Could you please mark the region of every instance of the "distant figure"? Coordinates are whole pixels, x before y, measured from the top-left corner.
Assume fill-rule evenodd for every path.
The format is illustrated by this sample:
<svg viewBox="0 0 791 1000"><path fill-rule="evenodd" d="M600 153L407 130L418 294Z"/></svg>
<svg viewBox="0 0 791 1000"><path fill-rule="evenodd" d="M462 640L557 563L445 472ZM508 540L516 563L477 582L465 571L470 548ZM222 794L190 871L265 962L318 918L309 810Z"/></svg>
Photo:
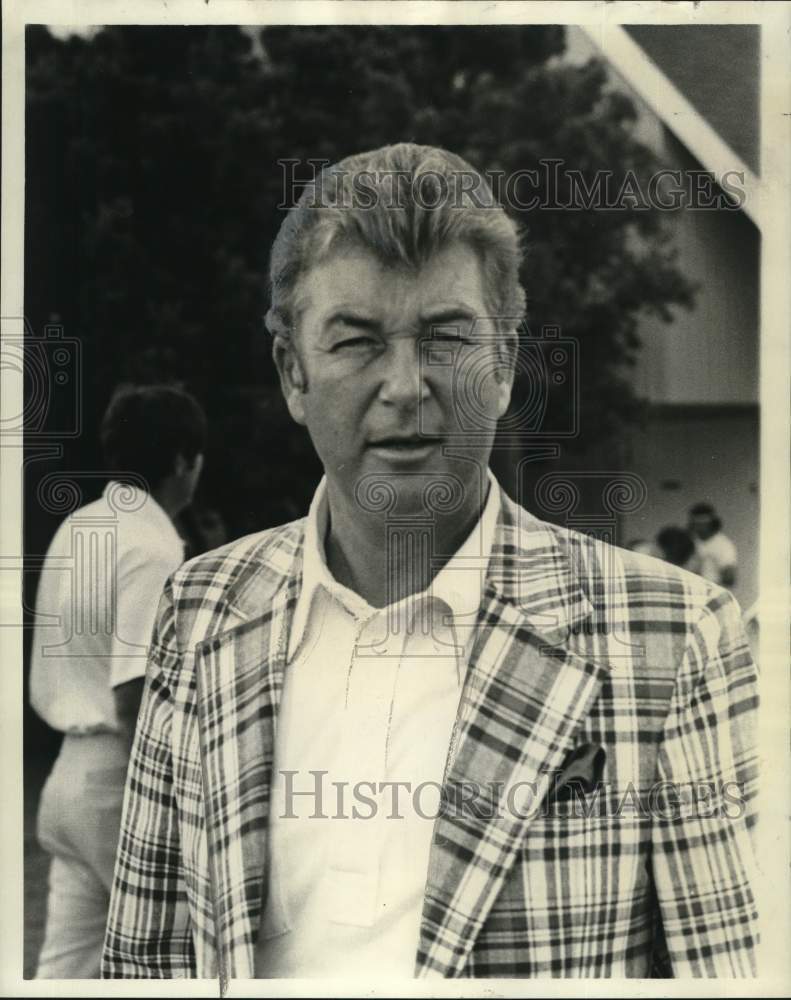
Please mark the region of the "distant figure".
<svg viewBox="0 0 791 1000"><path fill-rule="evenodd" d="M737 551L733 542L722 532L722 523L713 506L707 503L699 503L690 508L688 526L695 541L696 548L701 561L700 574L707 579L731 589L736 583Z"/></svg>
<svg viewBox="0 0 791 1000"><path fill-rule="evenodd" d="M633 552L660 558L660 554L655 544L649 540L638 538L629 542L626 546L627 549Z"/></svg>
<svg viewBox="0 0 791 1000"><path fill-rule="evenodd" d="M695 541L689 532L682 528L674 526L667 526L657 534L656 542L661 558L670 563L700 575L700 558L696 550Z"/></svg>
<svg viewBox="0 0 791 1000"><path fill-rule="evenodd" d="M125 387L114 396L101 425L101 442L111 479L101 498L71 513L60 526L47 553L38 590L30 683L32 707L49 725L65 734L60 753L41 795L37 832L43 848L52 855L45 937L36 978L98 978L113 873L127 765L141 697L152 626L166 579L184 560L183 544L172 521L191 501L202 467L207 424L203 412L192 396L169 386Z"/></svg>

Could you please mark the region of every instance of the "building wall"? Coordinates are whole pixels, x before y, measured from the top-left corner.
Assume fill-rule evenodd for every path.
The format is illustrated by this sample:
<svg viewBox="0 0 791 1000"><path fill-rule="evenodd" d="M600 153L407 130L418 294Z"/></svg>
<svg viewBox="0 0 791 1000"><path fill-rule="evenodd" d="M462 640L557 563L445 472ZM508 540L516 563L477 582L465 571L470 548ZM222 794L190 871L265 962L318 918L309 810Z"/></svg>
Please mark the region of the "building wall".
<svg viewBox="0 0 791 1000"><path fill-rule="evenodd" d="M647 428L630 435L630 470L640 475L648 484L648 501L643 511L622 519L622 538L626 542L635 537L653 538L658 530L669 524L685 525L688 507L702 500L714 504L739 552L739 577L733 592L745 609L757 598L759 502L759 441L760 235L744 212L723 210L683 211L668 215L681 269L696 286L694 306L691 310L675 309L672 323L664 324L652 317L644 317L638 330L643 344L633 377L636 392L651 404ZM691 171L703 169L664 126L659 154L671 168Z"/></svg>
<svg viewBox="0 0 791 1000"><path fill-rule="evenodd" d="M640 321L641 352L632 376L636 393L651 405L646 428L629 432L625 470L641 476L649 491L644 508L619 520L619 542L623 545L636 538L653 539L660 528L672 524L685 526L689 506L702 500L714 504L739 552L739 576L734 592L744 608L757 598L759 499L759 444L760 234L744 212L736 210L670 210L666 217L681 269L697 287L693 309L674 309L670 325L648 315ZM611 66L610 85L628 94L637 108L636 136L656 153L664 167L690 172L705 169L664 123L659 116ZM578 64L601 53L580 29L569 28L567 59Z"/></svg>
<svg viewBox="0 0 791 1000"><path fill-rule="evenodd" d="M645 24L624 25L624 29L737 154L757 173L760 163L760 76L761 72L760 25L756 24Z"/></svg>
<svg viewBox="0 0 791 1000"><path fill-rule="evenodd" d="M639 328L643 347L633 376L637 393L652 402L670 404L755 404L758 400L759 298L760 290L760 248L758 231L743 212L721 210L670 211L667 218L682 271L696 286L694 307L690 310L675 308L673 322L668 325L653 317L644 317ZM703 169L665 129L660 154L671 169L690 171Z"/></svg>

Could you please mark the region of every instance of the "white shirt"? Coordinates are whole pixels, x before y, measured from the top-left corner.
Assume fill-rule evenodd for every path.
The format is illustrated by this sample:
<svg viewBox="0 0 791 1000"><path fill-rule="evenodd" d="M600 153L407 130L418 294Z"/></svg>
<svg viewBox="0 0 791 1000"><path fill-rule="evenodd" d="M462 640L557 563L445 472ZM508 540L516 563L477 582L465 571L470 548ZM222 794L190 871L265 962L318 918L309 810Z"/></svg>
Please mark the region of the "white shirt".
<svg viewBox="0 0 791 1000"><path fill-rule="evenodd" d="M306 527L302 588L295 612L277 731L269 827L269 887L256 954L256 973L259 978L332 977L336 978L413 977L430 846L458 705L500 507L499 486L490 474L487 502L471 534L425 592L378 610L333 579L325 562L323 544L327 526L326 489L322 481L311 506ZM383 782L409 782L409 788L382 787Z"/></svg>
<svg viewBox="0 0 791 1000"><path fill-rule="evenodd" d="M47 552L39 584L31 661L30 694L32 707L52 728L71 733L119 730L111 688L145 674L147 651L160 596L167 578L184 559L183 543L168 516L152 496L129 486L110 481L101 498L73 512L62 522Z"/></svg>
<svg viewBox="0 0 791 1000"><path fill-rule="evenodd" d="M695 538L696 549L701 559L701 566L700 575L709 580L719 584L722 570L728 566L736 567L737 561L737 551L733 542L722 532L718 532L705 540Z"/></svg>

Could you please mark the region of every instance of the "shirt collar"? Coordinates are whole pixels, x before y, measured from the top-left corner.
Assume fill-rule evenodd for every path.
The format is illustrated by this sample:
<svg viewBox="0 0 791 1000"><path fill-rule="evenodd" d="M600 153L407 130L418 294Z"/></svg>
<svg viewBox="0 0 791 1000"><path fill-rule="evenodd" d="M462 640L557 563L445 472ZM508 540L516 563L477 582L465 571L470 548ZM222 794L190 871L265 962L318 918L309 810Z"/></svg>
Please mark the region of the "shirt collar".
<svg viewBox="0 0 791 1000"><path fill-rule="evenodd" d="M443 567L423 594L410 598L415 604L420 596L438 599L446 604L454 617L468 617L478 609L483 591L485 574L493 546L501 504L499 483L488 469L488 495L481 515L462 545ZM293 618L289 646L292 655L302 641L317 590L322 588L358 619L366 619L383 610L374 608L360 596L335 580L327 566L324 545L328 524L328 509L326 478L322 478L313 498L307 515L304 540L302 587Z"/></svg>

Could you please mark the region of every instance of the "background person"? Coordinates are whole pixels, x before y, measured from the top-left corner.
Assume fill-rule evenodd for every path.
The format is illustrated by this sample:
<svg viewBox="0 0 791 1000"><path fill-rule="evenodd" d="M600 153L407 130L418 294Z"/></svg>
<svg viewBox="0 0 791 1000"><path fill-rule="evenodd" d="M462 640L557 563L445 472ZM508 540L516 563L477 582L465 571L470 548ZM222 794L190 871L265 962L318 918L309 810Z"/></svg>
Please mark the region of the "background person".
<svg viewBox="0 0 791 1000"><path fill-rule="evenodd" d="M171 522L190 503L201 472L207 421L198 403L188 393L166 386L144 386L120 389L109 405L100 430L106 466L112 477L101 498L71 513L59 528L47 553L37 596L31 672L31 703L36 712L52 727L64 734L61 750L43 790L39 807L38 834L41 845L52 857L44 941L36 978L98 978L119 828L128 757L141 697L147 650L158 601L167 577L183 562L183 544Z"/></svg>
<svg viewBox="0 0 791 1000"><path fill-rule="evenodd" d="M700 573L707 579L731 589L735 584L737 576L737 552L735 544L722 530L722 522L711 504L702 502L695 505L689 511L688 527L694 538L697 551L701 561Z"/></svg>

